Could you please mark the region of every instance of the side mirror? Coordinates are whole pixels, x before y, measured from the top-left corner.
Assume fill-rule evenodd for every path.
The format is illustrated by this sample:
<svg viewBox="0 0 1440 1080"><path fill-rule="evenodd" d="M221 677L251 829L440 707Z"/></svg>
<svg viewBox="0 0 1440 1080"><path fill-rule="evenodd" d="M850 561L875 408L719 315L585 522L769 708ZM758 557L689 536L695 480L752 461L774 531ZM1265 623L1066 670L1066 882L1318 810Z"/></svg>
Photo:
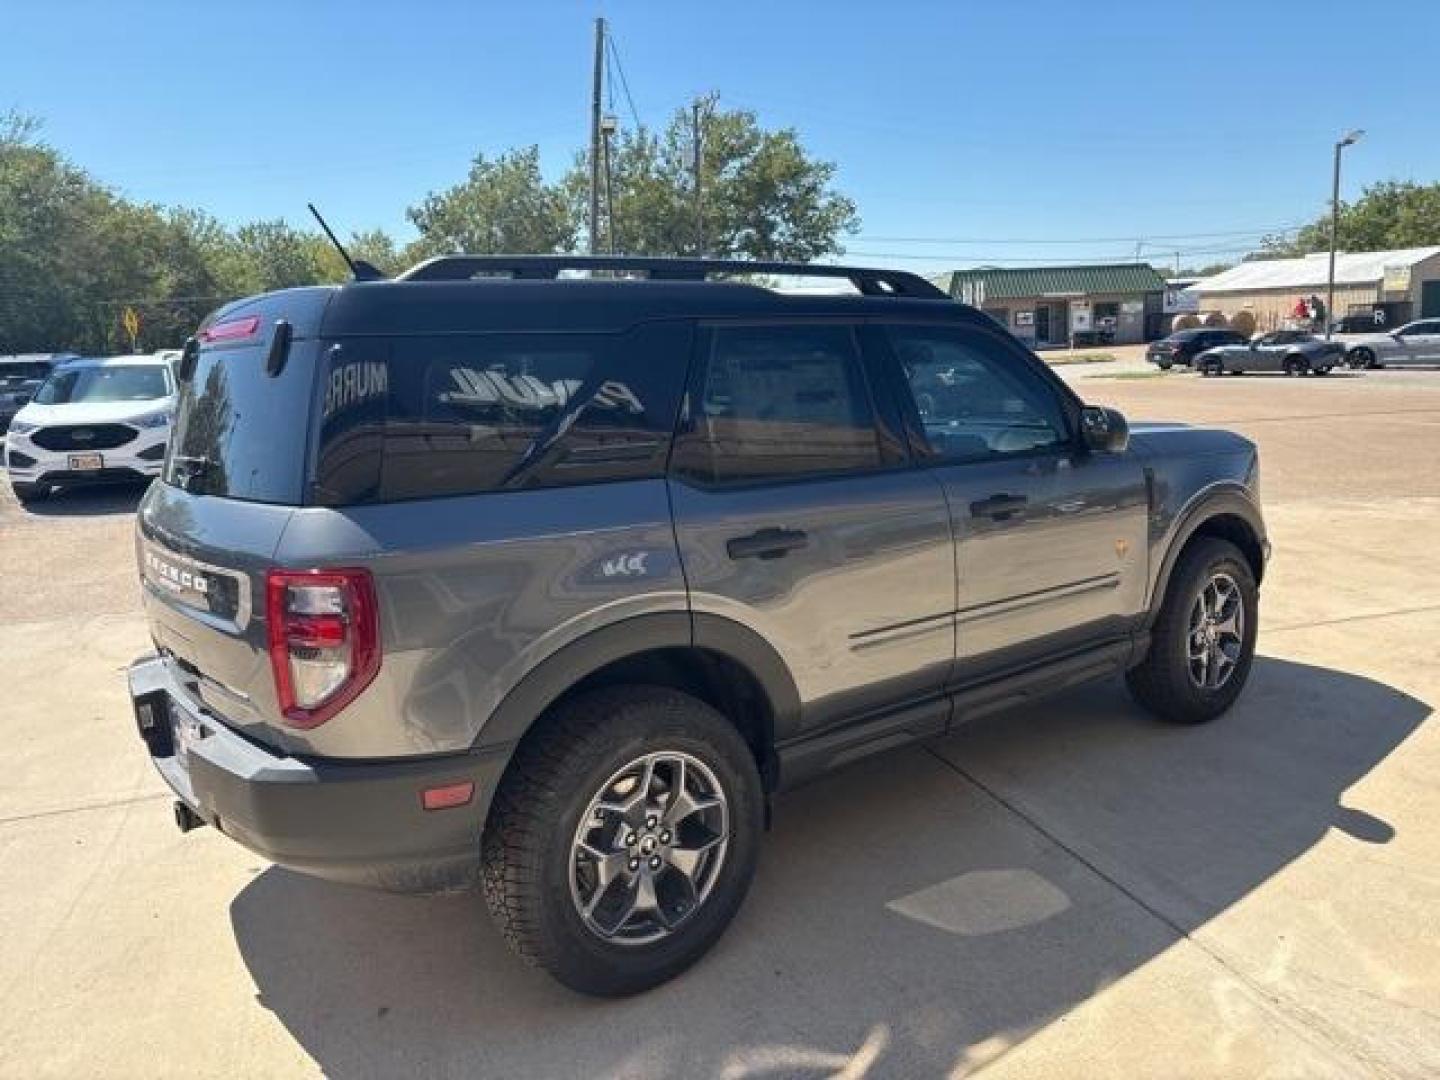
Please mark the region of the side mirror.
<svg viewBox="0 0 1440 1080"><path fill-rule="evenodd" d="M1128 423L1119 411L1111 408L1094 406L1087 406L1082 409L1080 422L1082 438L1086 448L1095 453L1119 453L1127 449L1129 437Z"/></svg>

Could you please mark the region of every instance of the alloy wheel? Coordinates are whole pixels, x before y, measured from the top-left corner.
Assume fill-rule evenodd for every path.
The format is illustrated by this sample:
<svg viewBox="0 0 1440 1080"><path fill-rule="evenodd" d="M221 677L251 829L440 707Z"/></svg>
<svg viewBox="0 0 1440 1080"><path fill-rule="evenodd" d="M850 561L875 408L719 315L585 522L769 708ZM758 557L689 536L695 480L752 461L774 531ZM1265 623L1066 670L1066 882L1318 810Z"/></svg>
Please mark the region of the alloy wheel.
<svg viewBox="0 0 1440 1080"><path fill-rule="evenodd" d="M573 903L587 929L607 942L628 945L650 944L671 935L705 903L724 864L728 844L729 808L726 797L712 770L694 756L678 751L659 751L639 757L611 775L592 798L576 830L570 855L570 890Z"/></svg>
<svg viewBox="0 0 1440 1080"><path fill-rule="evenodd" d="M1208 579L1195 598L1188 621L1187 640L1187 665L1192 683L1203 690L1212 691L1222 688L1234 674L1243 650L1245 613L1242 593L1237 583L1228 573L1217 572Z"/></svg>

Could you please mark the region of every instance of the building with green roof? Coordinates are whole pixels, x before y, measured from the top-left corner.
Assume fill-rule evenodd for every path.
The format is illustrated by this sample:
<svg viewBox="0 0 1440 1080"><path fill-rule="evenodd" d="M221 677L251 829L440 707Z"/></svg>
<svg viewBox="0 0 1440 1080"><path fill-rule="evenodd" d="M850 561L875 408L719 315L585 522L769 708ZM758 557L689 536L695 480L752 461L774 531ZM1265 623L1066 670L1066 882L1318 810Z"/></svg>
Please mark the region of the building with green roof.
<svg viewBox="0 0 1440 1080"><path fill-rule="evenodd" d="M1011 268L984 267L943 273L930 279L956 299L983 310L1033 347L1092 343L1105 339L1117 344L1141 343L1162 334L1164 279L1147 263Z"/></svg>

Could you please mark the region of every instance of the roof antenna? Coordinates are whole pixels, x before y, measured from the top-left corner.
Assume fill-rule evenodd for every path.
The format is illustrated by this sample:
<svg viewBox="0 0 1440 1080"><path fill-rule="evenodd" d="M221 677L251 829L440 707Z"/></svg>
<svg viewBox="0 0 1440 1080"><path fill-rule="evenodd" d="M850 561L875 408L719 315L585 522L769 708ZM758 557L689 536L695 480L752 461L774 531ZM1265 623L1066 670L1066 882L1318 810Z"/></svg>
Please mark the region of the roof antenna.
<svg viewBox="0 0 1440 1080"><path fill-rule="evenodd" d="M385 280L385 275L372 265L364 260L354 260L338 239L313 203L307 203L307 207L349 268L354 281L366 281Z"/></svg>

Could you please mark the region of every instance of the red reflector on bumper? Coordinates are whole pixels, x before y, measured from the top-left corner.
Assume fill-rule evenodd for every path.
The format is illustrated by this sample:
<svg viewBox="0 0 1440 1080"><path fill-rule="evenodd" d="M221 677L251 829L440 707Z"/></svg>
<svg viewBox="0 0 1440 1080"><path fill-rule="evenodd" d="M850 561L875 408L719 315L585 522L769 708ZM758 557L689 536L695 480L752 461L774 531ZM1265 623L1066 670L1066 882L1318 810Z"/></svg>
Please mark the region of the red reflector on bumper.
<svg viewBox="0 0 1440 1080"><path fill-rule="evenodd" d="M467 781L421 790L422 807L428 811L458 807L466 805L472 800L475 787L473 782Z"/></svg>

